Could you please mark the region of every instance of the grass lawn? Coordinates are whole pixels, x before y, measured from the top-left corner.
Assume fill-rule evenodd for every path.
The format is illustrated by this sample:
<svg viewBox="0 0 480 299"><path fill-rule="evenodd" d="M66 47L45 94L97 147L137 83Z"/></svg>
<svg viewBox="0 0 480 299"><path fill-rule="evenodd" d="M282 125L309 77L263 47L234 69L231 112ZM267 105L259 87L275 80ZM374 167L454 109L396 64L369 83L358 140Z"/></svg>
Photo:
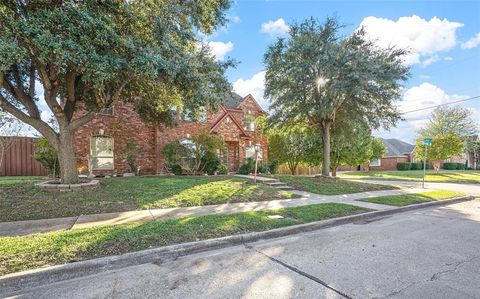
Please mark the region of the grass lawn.
<svg viewBox="0 0 480 299"><path fill-rule="evenodd" d="M249 212L226 215L214 215L149 222L139 224L119 225L78 230L36 234L28 236L0 238L0 275L50 265L60 264L99 257L120 254L149 248L231 235L235 234L269 230L276 228L366 212L370 210L360 207L337 203L324 203L314 205L265 211ZM283 215L284 219L269 219L267 215Z"/></svg>
<svg viewBox="0 0 480 299"><path fill-rule="evenodd" d="M0 178L0 222L75 216L82 214L90 214L154 208L165 208L209 205L233 202L263 201L299 197L298 195L261 184L254 185L243 179L233 177L170 176L166 177L142 177L102 179L100 189L68 193L52 193L39 190L33 187L34 182L42 181L37 177L24 178L8 177Z"/></svg>
<svg viewBox="0 0 480 299"><path fill-rule="evenodd" d="M423 171L419 170L414 170L412 171L367 171L342 173L340 176L343 178L356 179L371 179L394 180L422 181ZM480 183L480 171L468 170L463 171L455 170L442 170L437 173L433 170L427 170L426 181L429 182L437 182L460 183Z"/></svg>
<svg viewBox="0 0 480 299"><path fill-rule="evenodd" d="M296 189L324 195L334 195L356 193L360 192L384 190L395 189L398 187L382 185L348 181L337 178L308 177L306 176L279 175L270 176L276 178L292 187Z"/></svg>
<svg viewBox="0 0 480 299"><path fill-rule="evenodd" d="M425 192L400 195L392 196L386 196L370 198L362 199L360 201L382 204L390 205L395 206L405 206L420 203L434 201L463 196L465 195L464 193L451 191L429 191Z"/></svg>

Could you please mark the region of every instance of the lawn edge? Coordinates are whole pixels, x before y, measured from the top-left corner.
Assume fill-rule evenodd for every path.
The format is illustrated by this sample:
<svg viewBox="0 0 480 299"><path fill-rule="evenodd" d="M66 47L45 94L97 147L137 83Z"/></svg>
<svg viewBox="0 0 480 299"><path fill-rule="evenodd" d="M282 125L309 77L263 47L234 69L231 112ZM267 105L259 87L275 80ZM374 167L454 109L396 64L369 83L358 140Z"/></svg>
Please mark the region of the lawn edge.
<svg viewBox="0 0 480 299"><path fill-rule="evenodd" d="M234 246L266 239L271 239L306 232L323 229L378 217L396 214L413 210L446 205L473 200L474 196L470 195L443 200L423 203L383 210L357 214L297 225L289 226L265 231L234 235L223 237L160 247L113 256L104 257L49 267L13 273L0 277L0 297L7 297L12 296L21 291L25 291L39 286L82 277L131 266L155 262L160 263L193 254Z"/></svg>

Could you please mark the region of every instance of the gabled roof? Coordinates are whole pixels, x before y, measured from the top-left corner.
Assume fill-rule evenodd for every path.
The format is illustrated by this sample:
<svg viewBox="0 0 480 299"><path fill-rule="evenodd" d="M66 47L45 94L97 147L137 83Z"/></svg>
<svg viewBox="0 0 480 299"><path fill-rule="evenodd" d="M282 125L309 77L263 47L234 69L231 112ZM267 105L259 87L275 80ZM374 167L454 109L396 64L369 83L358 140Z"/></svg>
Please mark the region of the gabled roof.
<svg viewBox="0 0 480 299"><path fill-rule="evenodd" d="M410 144L395 138L389 139L385 139L381 138L381 139L383 143L386 147L387 148L387 152L386 156L402 156L409 155L413 150L415 146L415 145Z"/></svg>
<svg viewBox="0 0 480 299"><path fill-rule="evenodd" d="M224 109L224 114L216 121L212 124L210 131L211 134L221 123L222 123L228 118L230 118L234 124L235 124L242 134L244 136L248 136L248 135L238 121L226 108L222 107L223 111Z"/></svg>
<svg viewBox="0 0 480 299"><path fill-rule="evenodd" d="M224 105L222 105L226 108L238 108L239 104L243 101L244 98L234 92L231 92L225 99Z"/></svg>

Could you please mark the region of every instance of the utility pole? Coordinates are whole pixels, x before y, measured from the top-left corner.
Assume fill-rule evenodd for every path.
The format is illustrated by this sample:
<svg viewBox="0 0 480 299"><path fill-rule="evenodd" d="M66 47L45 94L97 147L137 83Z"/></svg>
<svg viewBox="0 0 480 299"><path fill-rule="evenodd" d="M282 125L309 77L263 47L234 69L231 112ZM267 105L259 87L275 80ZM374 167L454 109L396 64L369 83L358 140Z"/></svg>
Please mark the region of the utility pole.
<svg viewBox="0 0 480 299"><path fill-rule="evenodd" d="M430 138L425 138L424 140L423 138L422 144L424 145L425 149L424 162L423 169L423 173L422 188L426 188L425 187L426 167L428 151L428 147L432 145L432 139Z"/></svg>

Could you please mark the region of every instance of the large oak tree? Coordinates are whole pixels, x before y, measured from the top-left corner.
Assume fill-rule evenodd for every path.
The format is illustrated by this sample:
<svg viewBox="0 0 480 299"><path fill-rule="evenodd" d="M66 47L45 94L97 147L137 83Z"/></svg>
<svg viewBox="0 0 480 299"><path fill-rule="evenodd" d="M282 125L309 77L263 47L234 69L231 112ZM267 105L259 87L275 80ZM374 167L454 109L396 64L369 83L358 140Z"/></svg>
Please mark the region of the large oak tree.
<svg viewBox="0 0 480 299"><path fill-rule="evenodd" d="M358 30L349 36L343 37L340 31L345 27L335 19L329 17L323 24L312 18L291 26L287 38L278 38L276 42L268 48L264 58L266 69L266 83L265 96L271 100L272 120L277 123L303 122L320 131L323 139L323 155L322 174L328 177L330 166L330 129L336 118L337 110L342 109L363 118L370 128L389 127L395 124L400 118L394 102L400 98L401 83L408 78L408 69L401 59L407 51L395 48L378 48L374 42L367 39L363 30Z"/></svg>
<svg viewBox="0 0 480 299"><path fill-rule="evenodd" d="M96 113L120 100L132 103L144 120L154 122L168 122L172 119L170 110L176 105L192 111L206 105L216 106L230 87L223 72L232 62L218 63L198 38L200 32L209 34L226 21L224 13L230 4L230 0L130 0L81 1L71 0L4 0L0 4L0 107L20 120L38 130L58 151L61 173L61 182L73 183L78 181L73 143L73 137L76 129L92 120ZM44 101L51 111L57 124L58 131L41 119L40 103ZM37 94L36 82L43 87L43 94Z"/></svg>

